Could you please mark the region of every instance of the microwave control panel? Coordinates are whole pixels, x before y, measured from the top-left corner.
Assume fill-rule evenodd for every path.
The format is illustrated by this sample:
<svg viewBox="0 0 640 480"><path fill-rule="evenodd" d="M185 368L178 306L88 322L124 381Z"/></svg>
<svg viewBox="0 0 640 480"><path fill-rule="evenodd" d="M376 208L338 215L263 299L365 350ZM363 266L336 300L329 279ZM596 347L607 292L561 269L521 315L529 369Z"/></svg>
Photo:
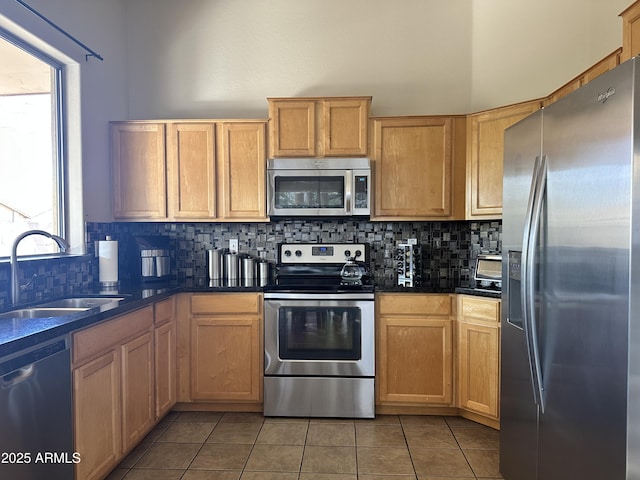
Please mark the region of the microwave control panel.
<svg viewBox="0 0 640 480"><path fill-rule="evenodd" d="M354 175L354 187L355 209L365 209L369 207L368 202L369 197L368 192L368 179L369 179L368 175Z"/></svg>

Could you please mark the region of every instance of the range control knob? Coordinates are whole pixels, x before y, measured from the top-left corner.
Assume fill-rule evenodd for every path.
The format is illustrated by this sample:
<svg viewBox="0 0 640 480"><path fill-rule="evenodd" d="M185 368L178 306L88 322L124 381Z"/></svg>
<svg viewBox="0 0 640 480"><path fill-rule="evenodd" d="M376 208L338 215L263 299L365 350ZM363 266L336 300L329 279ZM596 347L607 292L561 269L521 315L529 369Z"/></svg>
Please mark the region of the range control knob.
<svg viewBox="0 0 640 480"><path fill-rule="evenodd" d="M286 250L285 249L284 254L286 257L290 257L292 253L291 252L290 250Z"/></svg>
<svg viewBox="0 0 640 480"><path fill-rule="evenodd" d="M345 257L350 258L351 256L351 251L347 249L347 250L344 251L344 253Z"/></svg>
<svg viewBox="0 0 640 480"><path fill-rule="evenodd" d="M302 255L302 251L300 250L296 250L295 252L295 256L297 257L301 257Z"/></svg>
<svg viewBox="0 0 640 480"><path fill-rule="evenodd" d="M362 256L362 251L360 250L356 250L355 253L355 258L360 258L358 257Z"/></svg>

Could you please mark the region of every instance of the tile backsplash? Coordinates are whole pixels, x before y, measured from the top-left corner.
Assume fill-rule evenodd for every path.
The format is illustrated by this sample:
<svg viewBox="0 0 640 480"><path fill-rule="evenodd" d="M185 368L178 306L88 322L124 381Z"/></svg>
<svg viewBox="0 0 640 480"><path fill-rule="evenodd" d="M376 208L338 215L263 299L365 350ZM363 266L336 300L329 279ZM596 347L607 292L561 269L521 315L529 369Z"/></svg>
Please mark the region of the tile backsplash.
<svg viewBox="0 0 640 480"><path fill-rule="evenodd" d="M82 256L73 256L61 258L46 258L19 262L20 283L26 285L21 295L21 301L31 303L50 298L71 295L75 292L92 285L97 279L97 266L94 258L87 255ZM0 310L11 305L10 281L11 271L9 261L0 263Z"/></svg>
<svg viewBox="0 0 640 480"><path fill-rule="evenodd" d="M191 278L204 283L207 274L206 251L213 248L227 248L229 239L238 238L240 252L277 262L277 243L308 242L332 243L349 242L367 243L371 245L371 259L370 268L378 282L395 282L394 248L397 243L408 238L416 238L423 249L423 284L436 287L468 286L472 277L473 258L479 253L499 252L501 248L501 222L372 222L360 220L285 220L266 223L91 223L87 226L89 250L93 254L93 241L104 239L107 234L127 245L133 235L168 237L172 252L171 265L173 276L180 281ZM120 268L122 280L128 280L127 265L132 262L131 251L120 256Z"/></svg>
<svg viewBox="0 0 640 480"><path fill-rule="evenodd" d="M423 250L423 285L448 288L459 286L469 286L473 277L473 259L480 253L492 253L501 251L501 221L475 222L371 222L363 220L333 220L286 220L267 223L87 223L87 255L60 259L48 259L20 262L21 284L33 278L33 283L23 292L22 301L35 301L72 294L98 281L98 263L95 254L94 242L110 235L120 242L119 268L121 281L131 281L130 265L135 254L128 245L134 235L167 237L171 248L171 269L173 278L182 281L190 278L203 284L207 279L206 250L213 248L227 248L229 239L238 238L240 252L267 259L272 262L276 261L277 244L284 242L357 242L371 244L371 261L369 266L377 282L395 283L394 246L402 240L416 238ZM0 262L0 309L10 305L10 270L8 262Z"/></svg>

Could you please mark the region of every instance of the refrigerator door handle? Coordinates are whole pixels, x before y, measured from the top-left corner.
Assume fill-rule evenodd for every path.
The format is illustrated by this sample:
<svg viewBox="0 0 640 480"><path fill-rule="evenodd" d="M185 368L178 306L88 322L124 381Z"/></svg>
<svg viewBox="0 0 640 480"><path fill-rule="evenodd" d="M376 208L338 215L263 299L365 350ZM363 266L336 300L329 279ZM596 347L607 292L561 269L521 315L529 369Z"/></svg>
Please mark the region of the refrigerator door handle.
<svg viewBox="0 0 640 480"><path fill-rule="evenodd" d="M542 413L544 412L543 381L538 340L535 301L536 247L536 240L539 234L542 209L546 191L546 156L536 157L525 219L522 252L522 282L521 299L523 311L523 326L526 342L535 404L540 406Z"/></svg>

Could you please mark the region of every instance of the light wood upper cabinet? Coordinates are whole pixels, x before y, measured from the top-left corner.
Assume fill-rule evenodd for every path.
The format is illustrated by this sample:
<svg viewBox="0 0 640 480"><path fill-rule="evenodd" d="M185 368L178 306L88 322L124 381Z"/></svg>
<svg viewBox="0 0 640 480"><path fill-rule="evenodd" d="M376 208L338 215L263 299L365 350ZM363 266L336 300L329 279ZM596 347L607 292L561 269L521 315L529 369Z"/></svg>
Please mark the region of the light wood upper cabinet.
<svg viewBox="0 0 640 480"><path fill-rule="evenodd" d="M455 219L454 196L456 181L463 183L464 171L458 168L464 165L464 158L454 161L464 154L464 134L456 142L455 131L457 125L461 124L464 133L464 119L451 117L383 117L372 119L372 158L375 188L374 193L374 211L372 218L376 220L410 220Z"/></svg>
<svg viewBox="0 0 640 480"><path fill-rule="evenodd" d="M620 61L622 62L626 61L640 53L640 1L637 1L630 6L620 14L623 22L623 43Z"/></svg>
<svg viewBox="0 0 640 480"><path fill-rule="evenodd" d="M167 139L168 175L168 217L178 219L193 219L197 218L208 219L216 217L216 197L217 193L216 180L215 124L211 123L173 123L168 125Z"/></svg>
<svg viewBox="0 0 640 480"><path fill-rule="evenodd" d="M266 132L264 123L247 123L238 122L234 123L218 123L219 151L220 176L219 191L222 197L220 203L222 207L221 217L226 220L266 220L266 147L265 142Z"/></svg>
<svg viewBox="0 0 640 480"><path fill-rule="evenodd" d="M368 151L368 121L371 97L339 97L311 98L304 97L300 98L269 98L269 133L270 145L269 156L274 157L319 157L342 156L366 156Z"/></svg>
<svg viewBox="0 0 640 480"><path fill-rule="evenodd" d="M324 145L323 156L366 156L368 151L368 130L370 103L371 98L361 98L359 99L328 99L322 101L323 125L321 136Z"/></svg>
<svg viewBox="0 0 640 480"><path fill-rule="evenodd" d="M620 64L620 59L621 49L618 49L609 55L555 91L550 95L544 99L543 104L546 107L550 105L566 95L576 90L602 74L614 68Z"/></svg>
<svg viewBox="0 0 640 480"><path fill-rule="evenodd" d="M537 100L496 109L468 116L467 125L468 144L467 151L467 219L486 219L501 218L502 212L502 190L504 155L504 130L537 110L541 107L541 102Z"/></svg>
<svg viewBox="0 0 640 480"><path fill-rule="evenodd" d="M618 66L621 62L621 57L622 49L618 49L597 63L582 74L582 83L583 85L589 82L600 75L608 71L613 69Z"/></svg>
<svg viewBox="0 0 640 480"><path fill-rule="evenodd" d="M263 221L267 219L265 190L266 166L266 121L258 120L236 121L212 121L153 122L139 121L112 123L114 186L114 216L116 220L245 221Z"/></svg>
<svg viewBox="0 0 640 480"><path fill-rule="evenodd" d="M457 383L458 405L461 409L498 421L499 417L500 371L499 351L500 345L500 300L487 298L458 295L458 379ZM492 422L491 426L498 426Z"/></svg>
<svg viewBox="0 0 640 480"><path fill-rule="evenodd" d="M128 219L132 220L149 219L163 219L167 217L166 196L165 130L165 125L161 123L147 123L113 122L111 126L111 147L113 182L113 211L115 219Z"/></svg>
<svg viewBox="0 0 640 480"><path fill-rule="evenodd" d="M377 404L382 405L413 406L453 406L453 350L451 311L451 295L395 294L379 294L377 301L378 310L376 322L378 344L377 349Z"/></svg>
<svg viewBox="0 0 640 480"><path fill-rule="evenodd" d="M315 100L291 99L285 100L269 99L270 135L270 157L288 157L307 156L312 157L316 156L315 133L316 104Z"/></svg>

